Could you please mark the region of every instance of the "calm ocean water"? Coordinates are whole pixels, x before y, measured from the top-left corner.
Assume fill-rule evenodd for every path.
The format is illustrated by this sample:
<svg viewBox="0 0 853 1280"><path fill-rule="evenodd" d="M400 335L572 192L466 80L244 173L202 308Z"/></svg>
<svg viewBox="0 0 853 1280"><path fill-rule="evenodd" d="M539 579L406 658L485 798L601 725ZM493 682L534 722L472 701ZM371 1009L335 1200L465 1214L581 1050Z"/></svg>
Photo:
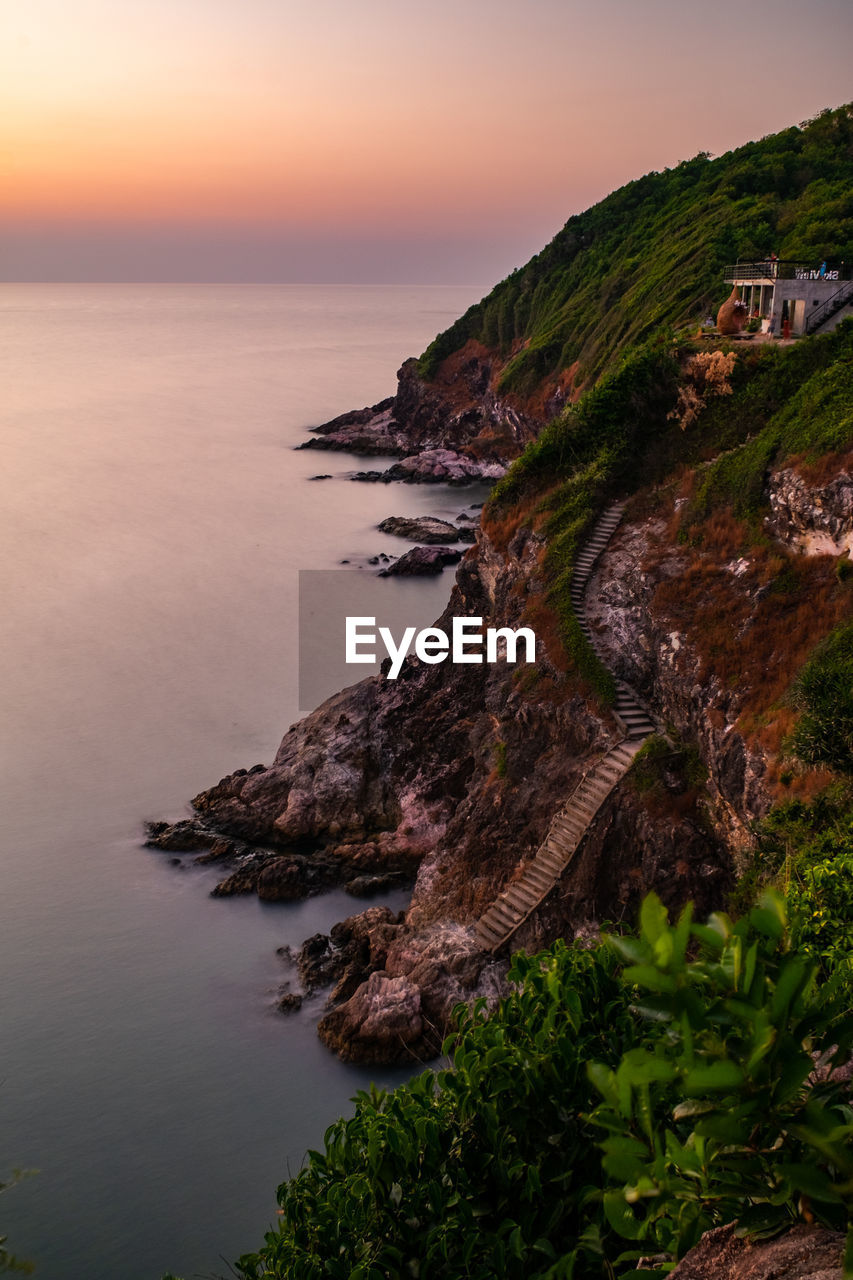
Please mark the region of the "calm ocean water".
<svg viewBox="0 0 853 1280"><path fill-rule="evenodd" d="M0 868L0 1180L15 1165L40 1171L0 1199L0 1228L16 1252L35 1259L39 1280L156 1280L166 1268L186 1276L228 1273L223 1262L256 1245L275 1214L274 1190L367 1082L393 1083L401 1073L345 1069L314 1036L320 999L287 1020L272 1009L283 974L276 952L359 908L342 892L290 906L208 898L215 877L206 869L177 870L140 844L144 817L180 817L188 798L237 766L270 760L296 709L296 573L396 548L373 527L387 514L456 514L479 494L426 487L357 485L342 476L360 463L341 455L292 452L307 426L391 393L396 368L483 292L465 288L0 286L2 557L0 564ZM451 586L448 573L441 581L389 584L418 626L438 616ZM336 478L308 484L318 470Z"/></svg>

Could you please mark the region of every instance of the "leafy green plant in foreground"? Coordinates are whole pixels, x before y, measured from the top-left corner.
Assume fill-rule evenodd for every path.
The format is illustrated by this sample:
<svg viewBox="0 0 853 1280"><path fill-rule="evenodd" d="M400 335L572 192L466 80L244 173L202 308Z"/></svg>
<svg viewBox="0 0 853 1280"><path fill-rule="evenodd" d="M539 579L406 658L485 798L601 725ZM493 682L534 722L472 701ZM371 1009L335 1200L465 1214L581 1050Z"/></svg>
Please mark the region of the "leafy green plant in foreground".
<svg viewBox="0 0 853 1280"><path fill-rule="evenodd" d="M841 1083L814 1075L816 1063L829 1066L850 1054L853 1020L842 978L816 990L817 962L790 949L782 899L771 896L736 925L720 914L704 926L693 925L689 907L673 926L653 895L644 903L638 937L611 938L590 952L558 945L537 957L515 956L510 994L493 1014L460 1008L451 1069L424 1073L392 1094L360 1093L353 1118L334 1124L302 1173L278 1189L282 1220L260 1249L238 1263L243 1277L453 1278L521 1277L542 1280L635 1276L642 1256L644 1277L669 1269L708 1226L737 1219L743 1229L771 1234L804 1217L845 1229L853 1216L853 1116ZM849 1249L846 1274L853 1275L853 1253Z"/></svg>
<svg viewBox="0 0 853 1280"><path fill-rule="evenodd" d="M672 927L660 902L652 896L643 905L640 938L613 938L611 943L628 963L622 979L638 987L638 1011L655 1030L625 1055L615 1071L598 1062L589 1071L604 1099L590 1118L604 1129L604 1181L615 1185L604 1191L604 1207L610 1227L636 1244L617 1259L617 1266L652 1252L680 1258L711 1226L736 1219L744 1232L773 1235L803 1214L844 1230L853 1219L853 1114L837 1081L814 1079L816 1062L826 1066L846 1060L853 1037L853 1021L843 975L818 991L816 961L788 949L783 899L770 894L746 917L734 925L723 915L714 915L707 926L693 926L689 907ZM851 1233L845 1273L853 1273L853 1237ZM686 959L691 941L700 947L697 959Z"/></svg>

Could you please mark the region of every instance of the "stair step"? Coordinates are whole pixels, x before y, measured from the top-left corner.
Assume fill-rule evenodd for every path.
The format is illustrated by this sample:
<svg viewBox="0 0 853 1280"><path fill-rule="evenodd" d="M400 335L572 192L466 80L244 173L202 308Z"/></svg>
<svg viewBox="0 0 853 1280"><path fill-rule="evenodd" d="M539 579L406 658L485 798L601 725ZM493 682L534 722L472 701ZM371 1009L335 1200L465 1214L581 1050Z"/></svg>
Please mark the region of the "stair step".
<svg viewBox="0 0 853 1280"><path fill-rule="evenodd" d="M502 931L495 928L489 923L488 914L476 922L475 930L480 938L486 941L488 945L493 945L502 939L503 935Z"/></svg>
<svg viewBox="0 0 853 1280"><path fill-rule="evenodd" d="M584 782L573 797L573 804L582 812L592 807L593 812L607 793L594 787L587 782Z"/></svg>
<svg viewBox="0 0 853 1280"><path fill-rule="evenodd" d="M554 832L549 835L543 848L544 852L564 863L572 856L583 837L568 837L560 833Z"/></svg>
<svg viewBox="0 0 853 1280"><path fill-rule="evenodd" d="M494 935L490 932L479 928L479 923L476 931L477 939L480 945L481 949L487 952L496 953L500 948L505 940L504 935Z"/></svg>
<svg viewBox="0 0 853 1280"><path fill-rule="evenodd" d="M562 817L557 817L552 819L551 830L560 832L573 839L577 838L583 833L586 824L578 818L570 819Z"/></svg>
<svg viewBox="0 0 853 1280"><path fill-rule="evenodd" d="M568 831L564 829L552 828L547 836L546 843L547 848L553 848L560 857L570 856L584 836L586 828L579 831Z"/></svg>
<svg viewBox="0 0 853 1280"><path fill-rule="evenodd" d="M605 776L596 768L586 775L586 784L596 789L605 791L610 789L613 779Z"/></svg>
<svg viewBox="0 0 853 1280"><path fill-rule="evenodd" d="M519 916L519 912L513 909L512 905L507 903L503 897L499 897L492 905L489 910L490 917L496 925L505 926L517 923Z"/></svg>
<svg viewBox="0 0 853 1280"><path fill-rule="evenodd" d="M541 880L542 884L550 883L550 876L549 871L538 861L538 853L528 864L524 874L524 880L529 879L532 884L538 884Z"/></svg>
<svg viewBox="0 0 853 1280"><path fill-rule="evenodd" d="M525 876L525 881L540 894L549 892L554 886L554 876L548 873L544 868L540 868L535 871L530 867Z"/></svg>
<svg viewBox="0 0 853 1280"><path fill-rule="evenodd" d="M512 888L504 891L505 898L510 907L514 908L523 915L528 913L537 902L539 895L529 888L525 887L518 881Z"/></svg>
<svg viewBox="0 0 853 1280"><path fill-rule="evenodd" d="M515 920L508 922L502 918L493 917L490 921L490 926L502 942L512 933L516 930L521 920Z"/></svg>
<svg viewBox="0 0 853 1280"><path fill-rule="evenodd" d="M608 758L608 760L599 764L595 770L598 775L611 781L617 781L622 775L624 771L620 766Z"/></svg>
<svg viewBox="0 0 853 1280"><path fill-rule="evenodd" d="M585 819L573 808L569 808L556 815L552 820L552 828L565 832L568 836L576 837L584 831L586 824Z"/></svg>

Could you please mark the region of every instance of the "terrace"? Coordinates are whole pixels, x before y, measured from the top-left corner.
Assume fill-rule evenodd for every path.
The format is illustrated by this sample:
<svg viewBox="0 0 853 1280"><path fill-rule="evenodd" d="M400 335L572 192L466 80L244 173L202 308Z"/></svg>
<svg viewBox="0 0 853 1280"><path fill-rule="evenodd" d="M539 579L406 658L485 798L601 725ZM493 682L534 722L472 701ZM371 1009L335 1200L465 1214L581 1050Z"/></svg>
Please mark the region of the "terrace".
<svg viewBox="0 0 853 1280"><path fill-rule="evenodd" d="M737 286L750 318L762 320L762 329L772 335L799 336L816 332L850 313L853 302L853 268L843 262L830 264L771 258L741 262L725 267L724 282Z"/></svg>

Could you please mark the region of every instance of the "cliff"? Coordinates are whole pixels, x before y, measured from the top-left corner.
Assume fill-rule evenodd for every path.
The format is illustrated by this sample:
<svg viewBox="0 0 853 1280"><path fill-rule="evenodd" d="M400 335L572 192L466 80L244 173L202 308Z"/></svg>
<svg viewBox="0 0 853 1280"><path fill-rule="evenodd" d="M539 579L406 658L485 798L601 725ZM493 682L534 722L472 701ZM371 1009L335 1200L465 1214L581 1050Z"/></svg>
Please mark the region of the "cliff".
<svg viewBox="0 0 853 1280"><path fill-rule="evenodd" d="M721 261L778 244L783 253L807 252L818 181L824 204L853 174L851 114L847 107L713 161L704 156L663 175L648 175L569 223L554 242L400 371L397 396L318 428L311 446L396 454L402 461L379 478L464 481L481 474L500 478L438 625L449 631L452 616L480 616L489 626L532 626L539 640L533 667L427 665L409 658L396 682L374 676L335 696L288 731L271 765L239 770L194 799L196 818L172 827L154 823L149 839L161 848L197 848L227 871L217 891L284 900L343 883L355 894L415 879L406 918L354 917L321 947L324 981L336 980L320 1035L343 1056L364 1061L415 1058L436 1052L456 1001L499 994L508 964L478 944L474 925L497 895L524 877L553 820L590 769L624 732L613 712L614 677L630 686L660 726L644 755L598 809L574 856L515 934L513 944L532 949L628 917L650 889L673 907L693 898L702 914L721 905L754 863L755 825L785 797L811 798L830 779L826 771L791 766L786 740L796 719L789 691L818 644L853 612L848 558L853 539L853 327L791 345L746 342L731 352L659 326L701 314L719 284ZM574 567L598 512L616 497L627 506L620 526L598 561L586 591L583 627L570 597ZM852 225L838 213L837 246L853 255Z"/></svg>
<svg viewBox="0 0 853 1280"><path fill-rule="evenodd" d="M219 892L256 892L268 899L292 897L334 883L416 874L406 919L370 924L355 954L349 932L331 949L336 987L320 1033L342 1056L367 1061L435 1053L455 1002L500 991L506 961L480 950L472 926L500 891L517 878L592 761L619 740L622 731L567 640L554 561L563 562L567 516L561 507L585 436L590 457L606 438L611 478L599 469L600 490L626 481L608 431L628 440L637 487L620 526L597 563L587 591L587 611L607 667L636 690L669 736L646 766L635 770L604 803L572 863L513 940L530 950L590 928L597 920L630 918L642 895L654 889L670 907L692 898L703 913L721 905L754 851L753 826L783 794L813 795L825 777L815 769L783 782L783 737L793 721L784 694L818 642L852 613L853 592L836 565L853 541L850 434L837 397L827 400L822 417L790 417L810 384L826 387L850 361L853 338L846 330L795 349L742 356L730 396L710 400L690 430L661 416L660 391L675 366L682 381L690 379L691 351L644 358L603 384L603 403L618 414L629 386L639 427L632 433L580 406L557 421L576 449L563 479L541 461L554 446L545 436L489 503L477 540L462 560L441 626L449 631L452 616L480 616L489 625L533 626L540 643L534 667L426 665L410 657L396 682L373 676L332 698L288 731L271 766L233 774L193 801L199 818L189 837L234 862ZM731 473L741 482L756 468L759 491L746 515L731 494ZM763 388L777 387L788 363L798 366L787 396L762 401ZM730 444L709 462L694 459L715 449L714 435ZM811 460L795 456L805 431L811 442ZM186 842L186 831L165 831L162 844ZM771 466L755 442L773 441ZM749 420L734 427L744 401L751 405ZM829 449L847 432L848 450Z"/></svg>

